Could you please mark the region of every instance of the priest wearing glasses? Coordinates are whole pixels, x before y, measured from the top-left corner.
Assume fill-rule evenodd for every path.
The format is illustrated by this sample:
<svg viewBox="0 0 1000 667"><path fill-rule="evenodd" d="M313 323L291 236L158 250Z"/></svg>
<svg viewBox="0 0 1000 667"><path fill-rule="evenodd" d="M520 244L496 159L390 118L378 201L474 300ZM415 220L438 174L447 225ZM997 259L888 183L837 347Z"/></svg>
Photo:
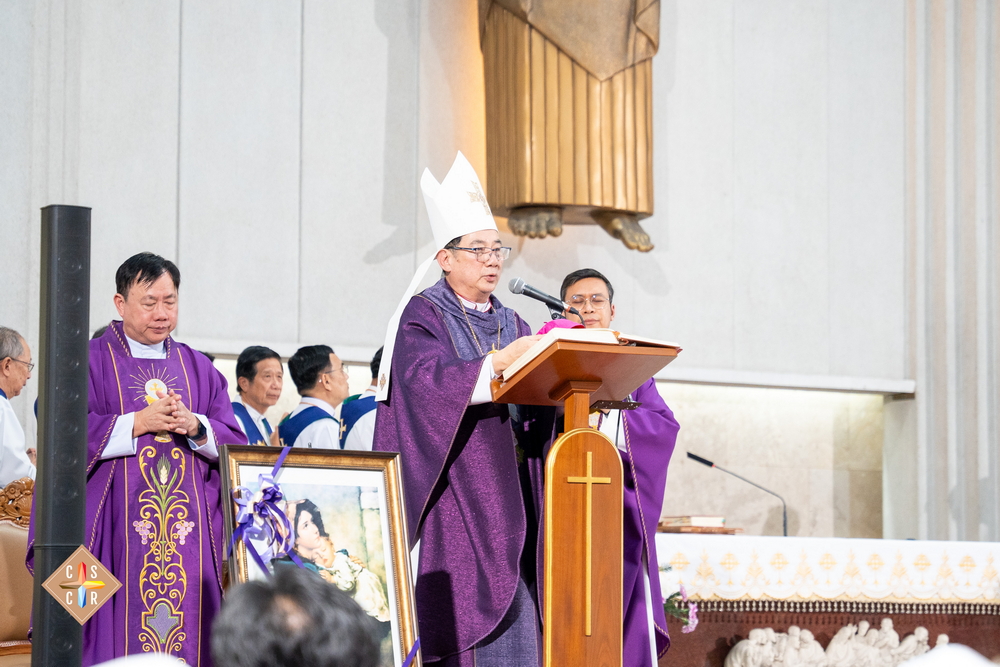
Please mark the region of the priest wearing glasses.
<svg viewBox="0 0 1000 667"><path fill-rule="evenodd" d="M650 378L627 398L641 404L637 409L626 411L597 411L591 414L591 426L600 430L618 447L624 469L623 562L623 664L636 667L654 667L670 645L660 591L655 536L663 502L668 465L674 448L679 427L672 412L659 395L654 379ZM581 323L587 328L609 328L615 315L614 290L608 278L596 270L587 268L567 274L561 286L560 298L580 312L580 318L565 311L566 318Z"/></svg>
<svg viewBox="0 0 1000 667"><path fill-rule="evenodd" d="M441 184L425 169L421 183L437 252L421 266L389 327L380 372L374 450L402 452L408 525L416 566L416 601L424 662L454 667L538 666L541 642L536 587L539 502L543 471L540 451L527 442L524 420L528 408L493 403L489 383L538 339L522 319L493 295L510 248L503 246L476 172L460 152ZM434 262L444 274L436 284L411 297L415 286Z"/></svg>

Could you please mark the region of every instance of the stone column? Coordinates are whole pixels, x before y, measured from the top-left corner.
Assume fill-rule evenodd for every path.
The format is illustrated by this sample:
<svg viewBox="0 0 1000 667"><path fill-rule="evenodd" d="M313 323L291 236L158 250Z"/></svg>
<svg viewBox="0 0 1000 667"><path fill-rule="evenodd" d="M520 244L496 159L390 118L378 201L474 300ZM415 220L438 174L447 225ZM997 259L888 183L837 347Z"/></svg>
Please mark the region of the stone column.
<svg viewBox="0 0 1000 667"><path fill-rule="evenodd" d="M887 403L887 431L916 433L914 438L900 437L886 443L887 537L966 540L1000 540L1000 252L1000 6L987 0L908 0L907 5L906 124L906 196L909 375L918 381L914 410L902 402ZM915 483L906 481L904 464L893 469L892 460L915 460Z"/></svg>

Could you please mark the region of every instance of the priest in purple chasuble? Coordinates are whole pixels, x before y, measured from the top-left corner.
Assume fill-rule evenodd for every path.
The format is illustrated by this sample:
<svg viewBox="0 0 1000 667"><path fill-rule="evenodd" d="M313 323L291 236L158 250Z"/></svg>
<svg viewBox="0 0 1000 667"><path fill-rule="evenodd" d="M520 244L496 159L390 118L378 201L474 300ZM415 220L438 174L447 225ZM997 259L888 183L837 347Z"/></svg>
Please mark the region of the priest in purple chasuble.
<svg viewBox="0 0 1000 667"><path fill-rule="evenodd" d="M675 444L679 426L672 413L657 391L654 379L650 378L631 395L630 399L641 404L636 410L597 412L591 415L591 426L600 430L618 447L624 468L623 511L624 556L623 571L623 637L624 665L631 667L654 667L670 645L661 595L655 537L663 502L668 466ZM581 269L566 276L561 287L561 299L578 310L586 328L609 328L615 313L612 285L605 276L593 269ZM567 317L575 321L580 320L567 312Z"/></svg>
<svg viewBox="0 0 1000 667"><path fill-rule="evenodd" d="M433 258L445 275L436 284L409 298L430 262L423 264L389 327L380 372L374 450L401 452L409 538L417 558L415 594L423 660L428 663L452 666L538 666L541 652L540 621L537 599L537 553L542 476L541 444L534 450L526 438L524 408L493 403L489 382L537 340L523 320L493 295L510 248L504 248L474 170L460 153L445 180L439 184L426 170L421 183L438 250Z"/></svg>
<svg viewBox="0 0 1000 667"><path fill-rule="evenodd" d="M205 356L173 340L169 334L176 327L179 272L173 263L147 252L129 258L117 271L115 303L122 320L112 322L103 335L90 342L90 371L85 545L124 585L83 627L83 665L91 665L129 654L158 652L173 655L192 665L210 665L209 629L222 600L221 584L224 543L218 452L222 444L247 444L229 401L226 381ZM33 571L33 534L29 536L27 565Z"/></svg>

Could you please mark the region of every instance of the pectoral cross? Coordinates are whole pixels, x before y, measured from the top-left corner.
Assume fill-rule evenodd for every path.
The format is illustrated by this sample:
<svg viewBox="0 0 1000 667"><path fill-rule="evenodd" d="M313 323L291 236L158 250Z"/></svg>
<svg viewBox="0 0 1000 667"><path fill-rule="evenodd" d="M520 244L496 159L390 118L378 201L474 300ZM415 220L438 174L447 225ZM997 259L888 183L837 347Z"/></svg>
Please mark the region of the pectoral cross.
<svg viewBox="0 0 1000 667"><path fill-rule="evenodd" d="M593 484L611 484L611 477L593 477L593 452L587 451L587 470L586 477L567 477L567 483L586 484L585 540L586 544L585 569L585 636L592 636L592 558L593 546L592 542L593 530Z"/></svg>

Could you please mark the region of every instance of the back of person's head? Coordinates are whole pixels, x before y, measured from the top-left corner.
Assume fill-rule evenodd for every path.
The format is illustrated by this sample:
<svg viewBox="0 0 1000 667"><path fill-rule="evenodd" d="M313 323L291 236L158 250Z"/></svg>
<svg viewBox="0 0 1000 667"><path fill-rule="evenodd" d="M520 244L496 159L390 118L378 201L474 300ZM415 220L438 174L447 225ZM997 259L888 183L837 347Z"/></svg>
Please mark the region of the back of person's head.
<svg viewBox="0 0 1000 667"><path fill-rule="evenodd" d="M288 361L289 372L296 387L300 394L304 391L312 389L316 384L320 373L331 367L330 356L334 352L332 348L326 345L314 345L300 348Z"/></svg>
<svg viewBox="0 0 1000 667"><path fill-rule="evenodd" d="M573 272L567 275L563 280L560 291L560 299L565 301L567 297L567 292L570 287L581 280L589 278L595 278L604 282L608 290L608 297L609 303L613 303L614 289L608 278L598 271L591 268L584 268Z"/></svg>
<svg viewBox="0 0 1000 667"><path fill-rule="evenodd" d="M379 370L381 362L383 351L383 347L380 347L373 357L371 361L370 366L371 373L373 380L377 379L379 375Z"/></svg>
<svg viewBox="0 0 1000 667"><path fill-rule="evenodd" d="M376 667L379 660L379 649L375 636L374 621L346 594L314 573L292 566L277 567L274 577L266 581L252 581L237 587L229 592L212 628L211 649L213 662L218 667Z"/></svg>
<svg viewBox="0 0 1000 667"><path fill-rule="evenodd" d="M239 384L239 378L245 378L252 384L257 374L257 364L266 359L275 359L280 363L281 359L279 355L273 350L264 346L255 345L245 348L238 357L236 367L237 390L240 394L243 391Z"/></svg>

